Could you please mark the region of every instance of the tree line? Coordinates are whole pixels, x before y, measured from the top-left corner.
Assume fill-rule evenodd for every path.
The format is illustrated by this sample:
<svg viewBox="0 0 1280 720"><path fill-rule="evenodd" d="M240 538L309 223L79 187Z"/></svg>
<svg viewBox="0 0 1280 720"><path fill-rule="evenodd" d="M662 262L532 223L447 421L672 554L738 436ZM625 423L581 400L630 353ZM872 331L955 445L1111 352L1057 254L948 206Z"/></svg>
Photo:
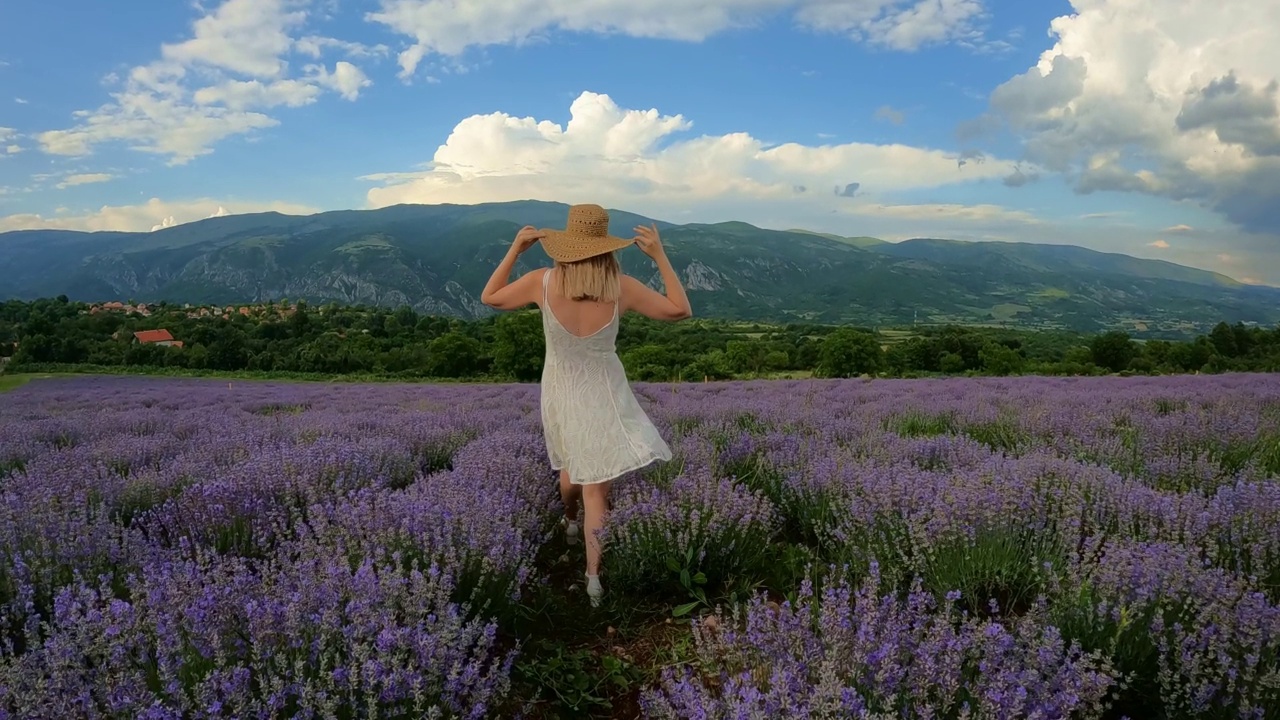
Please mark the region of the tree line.
<svg viewBox="0 0 1280 720"><path fill-rule="evenodd" d="M91 312L89 306L62 297L25 302L13 300L0 304L0 355L10 372L128 367L133 371L249 372L265 374L356 375L411 379L476 379L534 381L541 375L544 348L540 316L535 309L471 321L417 314L414 309L274 303L212 317L161 303L147 316L134 312ZM698 319L670 325L627 315L619 330L618 351L631 379L645 381L694 381L787 376L848 377L866 375L909 377L936 374L1034 374L1167 373L1280 370L1280 329L1221 323L1210 332L1184 341L1136 340L1122 330L1093 334L945 326L896 330L799 324L771 326ZM137 343L133 332L166 328L184 347Z"/></svg>

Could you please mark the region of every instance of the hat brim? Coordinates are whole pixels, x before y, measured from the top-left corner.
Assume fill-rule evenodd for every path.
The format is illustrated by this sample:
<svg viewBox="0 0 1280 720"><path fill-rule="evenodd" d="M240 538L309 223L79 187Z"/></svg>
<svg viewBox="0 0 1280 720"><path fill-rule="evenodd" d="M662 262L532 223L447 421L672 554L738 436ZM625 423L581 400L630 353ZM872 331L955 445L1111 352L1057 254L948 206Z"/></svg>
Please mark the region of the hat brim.
<svg viewBox="0 0 1280 720"><path fill-rule="evenodd" d="M541 229L538 231L545 235L540 243L547 255L557 262L569 263L584 260L618 250L634 244L634 239L624 239L610 235L590 237L569 233L563 230Z"/></svg>

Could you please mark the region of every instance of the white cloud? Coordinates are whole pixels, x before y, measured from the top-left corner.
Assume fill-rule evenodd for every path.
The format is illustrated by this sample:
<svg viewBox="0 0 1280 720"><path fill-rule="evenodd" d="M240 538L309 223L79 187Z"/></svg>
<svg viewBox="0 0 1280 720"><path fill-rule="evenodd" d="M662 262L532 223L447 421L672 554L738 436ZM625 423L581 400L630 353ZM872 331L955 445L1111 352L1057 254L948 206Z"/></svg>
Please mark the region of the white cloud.
<svg viewBox="0 0 1280 720"><path fill-rule="evenodd" d="M802 2L797 12L797 20L813 28L845 32L856 38L902 50L913 50L926 45L956 40L977 41L981 36L972 24L983 15L983 4L978 0L919 0L913 3L853 2L842 0L819 2Z"/></svg>
<svg viewBox="0 0 1280 720"><path fill-rule="evenodd" d="M107 182L115 178L115 175L107 173L84 173L70 175L57 185L58 189L63 189L74 186Z"/></svg>
<svg viewBox="0 0 1280 720"><path fill-rule="evenodd" d="M1053 47L1044 52L1036 66L1000 86L990 95L992 117L1003 118L1024 140L1028 159L1071 177L1080 192L1107 190L1135 192L1197 202L1214 209L1248 232L1280 235L1280 49L1274 28L1280 26L1280 6L1273 2L1223 4L1217 0L1071 0L1075 12L1052 21Z"/></svg>
<svg viewBox="0 0 1280 720"><path fill-rule="evenodd" d="M322 66L313 66L308 69L315 73L314 81L339 93L344 99L352 101L356 100L361 89L372 84L366 75L356 66L346 61L340 61L336 63L334 71L331 73Z"/></svg>
<svg viewBox="0 0 1280 720"><path fill-rule="evenodd" d="M1194 228L1184 224L1179 224L1164 229L1163 232L1170 233L1184 233L1193 232Z"/></svg>
<svg viewBox="0 0 1280 720"><path fill-rule="evenodd" d="M20 154L23 150L22 146L13 141L20 137L19 133L13 128L0 127L0 159L10 155Z"/></svg>
<svg viewBox="0 0 1280 720"><path fill-rule="evenodd" d="M294 203L278 202L236 202L201 199L182 201L162 201L156 197L143 204L124 206L104 206L96 211L77 215L61 211L54 217L46 217L36 214L19 214L0 217L0 232L24 229L60 229L90 231L147 231L221 215L273 211L288 214L303 215L318 212L316 208Z"/></svg>
<svg viewBox="0 0 1280 720"><path fill-rule="evenodd" d="M648 0L644 2L629 0L475 0L380 0L380 8L365 17L414 39L414 44L398 55L403 77L412 76L423 59L433 55L456 56L473 47L540 42L553 31L612 34L696 42L726 30L753 25L782 13L789 13L795 23L813 31L843 33L857 40L900 50L914 50L928 44L952 41L979 43L980 31L974 26L984 12L981 0Z"/></svg>
<svg viewBox="0 0 1280 720"><path fill-rule="evenodd" d="M180 43L162 45L162 57L183 66L206 65L251 77L276 78L284 73L286 65L282 57L294 44L289 31L302 26L306 18L306 13L296 8L298 3L281 0L227 0L212 13L200 18L193 25L193 37Z"/></svg>
<svg viewBox="0 0 1280 720"><path fill-rule="evenodd" d="M1014 168L1009 161L976 157L963 162L955 153L898 145L848 144L813 146L791 143L770 146L744 132L718 136L682 136L693 124L681 115L663 115L657 110L620 109L607 95L584 92L571 104L568 124L498 113L470 116L458 123L423 171L371 173L362 179L385 184L368 192L369 205L378 207L402 203L469 203L531 198L562 201L578 198L635 209L647 208L668 213L699 204L725 202L757 205L760 200L781 203L809 212L847 211L893 191L1004 177Z"/></svg>
<svg viewBox="0 0 1280 720"><path fill-rule="evenodd" d="M13 101L17 104L24 105L29 104L29 101L23 98L19 97L15 97Z"/></svg>
<svg viewBox="0 0 1280 720"><path fill-rule="evenodd" d="M192 97L195 103L202 106L223 104L227 109L238 112L251 108L269 108L279 106L298 107L312 103L320 94L321 88L303 81L295 79L278 80L267 83L256 79L248 81L226 80L219 84L202 88L196 91Z"/></svg>
<svg viewBox="0 0 1280 720"><path fill-rule="evenodd" d="M330 48L340 50L347 56L353 58L374 58L385 57L389 52L389 48L383 44L371 46L360 43L332 38L312 35L298 39L294 44L294 49L300 53L318 59L324 54L325 50Z"/></svg>
<svg viewBox="0 0 1280 720"><path fill-rule="evenodd" d="M1148 247L1153 247L1159 249L1170 249L1170 244L1166 241L1162 239L1159 239L1148 243Z"/></svg>
<svg viewBox="0 0 1280 720"><path fill-rule="evenodd" d="M262 112L279 106L298 107L312 103L328 88L353 101L370 82L361 70L347 61L339 61L331 72L322 64L307 64L302 75L292 75L287 58L294 51L315 57L331 46L351 52L346 44L312 35L294 41L293 34L306 26L308 0L228 0L194 22L192 37L182 42L161 45L161 60L133 68L125 77L108 76L107 83L119 86L111 94L112 101L96 109L75 112L77 123L73 128L43 132L38 137L45 153L68 156L88 156L98 144L121 142L134 150L166 156L171 164L182 164L212 151L213 146L227 138L275 127L280 121Z"/></svg>

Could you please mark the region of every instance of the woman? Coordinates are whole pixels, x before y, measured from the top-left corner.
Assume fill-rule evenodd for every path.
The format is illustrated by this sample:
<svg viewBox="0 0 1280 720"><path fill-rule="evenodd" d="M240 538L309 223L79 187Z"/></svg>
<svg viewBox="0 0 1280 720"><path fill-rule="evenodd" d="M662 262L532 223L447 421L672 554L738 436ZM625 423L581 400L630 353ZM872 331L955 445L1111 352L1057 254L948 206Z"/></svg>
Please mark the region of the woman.
<svg viewBox="0 0 1280 720"><path fill-rule="evenodd" d="M599 579L601 549L597 535L603 524L612 480L659 460L670 461L671 451L634 398L615 348L620 315L633 311L657 320L677 321L691 316L691 307L681 283L663 249L656 226L636 227L636 236L630 241L608 235L609 214L598 205L571 206L565 231L523 227L482 292L481 301L498 310L514 310L535 302L540 307L547 348L541 386L541 415L548 454L553 468L560 472L560 493L565 506L566 540L572 544L577 540L579 498L585 510L587 593L593 606L598 606L603 592ZM665 296L621 272L615 252L633 243L657 263L666 291ZM555 267L536 269L507 284L517 257L539 240Z"/></svg>

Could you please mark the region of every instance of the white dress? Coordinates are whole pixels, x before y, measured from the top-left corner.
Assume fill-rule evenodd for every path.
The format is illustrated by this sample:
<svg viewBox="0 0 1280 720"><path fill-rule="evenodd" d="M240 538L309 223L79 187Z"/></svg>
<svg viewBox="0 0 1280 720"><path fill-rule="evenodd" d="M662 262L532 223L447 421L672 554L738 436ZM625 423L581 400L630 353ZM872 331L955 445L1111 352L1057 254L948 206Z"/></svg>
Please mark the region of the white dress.
<svg viewBox="0 0 1280 720"><path fill-rule="evenodd" d="M572 484L590 484L611 480L660 460L670 461L671 451L635 398L615 349L620 314L616 302L610 323L590 335L576 336L563 327L552 311L548 299L549 270L543 273L542 319L546 345L545 363L541 381L541 415L548 455L554 470L567 470Z"/></svg>

